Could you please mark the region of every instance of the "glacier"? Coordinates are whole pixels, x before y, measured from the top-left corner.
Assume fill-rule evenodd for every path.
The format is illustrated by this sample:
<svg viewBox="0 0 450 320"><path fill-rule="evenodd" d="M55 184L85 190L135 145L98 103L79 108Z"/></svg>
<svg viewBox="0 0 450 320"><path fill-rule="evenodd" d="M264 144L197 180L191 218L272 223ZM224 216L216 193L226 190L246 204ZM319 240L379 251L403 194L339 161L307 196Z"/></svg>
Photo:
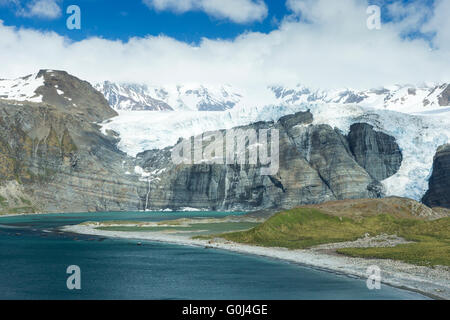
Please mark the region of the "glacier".
<svg viewBox="0 0 450 320"><path fill-rule="evenodd" d="M232 109L220 112L206 111L177 111L173 112L135 111L119 111L119 116L107 121L102 124L102 131L112 130L120 134L119 148L130 155L135 156L140 152L147 150L164 148L176 144L180 137L186 138L209 131L227 129L260 121L276 121L283 116L300 111L310 110L314 117L314 124L327 124L340 130L346 135L352 123L365 122L373 125L375 129L395 137L401 149L404 159L398 173L382 182L386 190L386 195L405 197L420 200L428 188L428 179L431 173L433 158L438 146L450 142L450 108L422 108L420 112L409 114L384 108L377 108L355 104L325 103L302 103L275 104L260 106L247 106L239 105Z"/></svg>

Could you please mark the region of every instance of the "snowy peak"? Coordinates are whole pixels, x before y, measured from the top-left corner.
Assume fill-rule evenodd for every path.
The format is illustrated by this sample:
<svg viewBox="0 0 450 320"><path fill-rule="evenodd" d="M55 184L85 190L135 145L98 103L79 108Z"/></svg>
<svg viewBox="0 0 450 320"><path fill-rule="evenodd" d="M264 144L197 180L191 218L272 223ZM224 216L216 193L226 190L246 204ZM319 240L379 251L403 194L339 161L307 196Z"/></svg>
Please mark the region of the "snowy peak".
<svg viewBox="0 0 450 320"><path fill-rule="evenodd" d="M40 70L39 72L28 76L12 80L0 80L0 99L23 102L24 101L36 103L40 103L53 106L64 112L76 115L81 116L90 121L102 121L117 115L117 114L109 105L105 98L87 82L77 78L64 71L50 70Z"/></svg>
<svg viewBox="0 0 450 320"><path fill-rule="evenodd" d="M155 86L149 86L137 84L121 84L105 82L95 86L106 98L114 109L132 111L139 110L162 111L172 110L183 111L224 111L232 109L238 106L255 107L266 105L289 105L329 103L342 104L356 104L365 107L390 110L407 113L425 112L446 106L450 106L450 84L427 86L398 85L389 87L384 87L367 90L342 89L330 90L318 90L299 85L292 88L277 86L268 87L259 92L257 99L229 85L223 86L201 85L194 84Z"/></svg>
<svg viewBox="0 0 450 320"><path fill-rule="evenodd" d="M444 85L436 86L424 100L424 104L425 106L430 105L449 106L450 106L450 84L442 84Z"/></svg>
<svg viewBox="0 0 450 320"><path fill-rule="evenodd" d="M219 86L219 87L199 85L200 86L190 85L186 85L182 86L177 86L175 96L171 99L175 98L179 108L203 111L223 111L234 108L240 101L243 96L237 92L230 86Z"/></svg>
<svg viewBox="0 0 450 320"><path fill-rule="evenodd" d="M442 84L437 86L425 86L421 87L409 86L395 86L361 91L349 89L333 90L326 91L322 90L313 90L306 87L298 86L294 88L270 87L277 100L283 103L289 104L314 103L356 104L367 107L390 110L407 113L421 112L446 106L450 106L450 84Z"/></svg>
<svg viewBox="0 0 450 320"><path fill-rule="evenodd" d="M47 104L54 106L64 111L81 116L91 121L102 121L118 115L109 105L103 95L93 88L89 82L80 79L64 71L50 70L41 70L38 75L44 77L44 85L38 88L35 92L43 96L42 101Z"/></svg>
<svg viewBox="0 0 450 320"><path fill-rule="evenodd" d="M258 92L258 98L228 85L221 86L192 84L157 86L127 83L115 83L107 81L94 86L102 94L113 109L121 111L225 111L239 107L254 108L266 105L293 106L303 104L326 104L331 103L343 105L350 104L356 104L365 107L390 110L406 113L420 113L434 112L450 105L450 84L446 83L435 85L414 86L408 85L398 85L367 90L342 89L332 90L318 90L299 85L292 88L276 86L265 88ZM13 80L0 80L0 99L21 101L40 102L61 105L67 108L79 108L80 104L85 102L81 97L80 88L72 84L82 82L63 71L42 70L37 73ZM86 89L91 86L83 81L82 87Z"/></svg>
<svg viewBox="0 0 450 320"><path fill-rule="evenodd" d="M118 84L107 81L103 82L103 83L95 85L95 88L103 94L108 101L111 107L116 110L139 111L145 110L150 111L164 111L173 110L167 103L163 101L150 96L150 92L147 86L136 84Z"/></svg>
<svg viewBox="0 0 450 320"><path fill-rule="evenodd" d="M181 85L165 86L149 86L140 84L124 83L119 84L106 81L102 83L95 85L95 88L101 92L115 110L120 110L135 111L140 110L157 111L180 110L203 111L224 111L232 108L240 102L242 95L235 90L230 86Z"/></svg>

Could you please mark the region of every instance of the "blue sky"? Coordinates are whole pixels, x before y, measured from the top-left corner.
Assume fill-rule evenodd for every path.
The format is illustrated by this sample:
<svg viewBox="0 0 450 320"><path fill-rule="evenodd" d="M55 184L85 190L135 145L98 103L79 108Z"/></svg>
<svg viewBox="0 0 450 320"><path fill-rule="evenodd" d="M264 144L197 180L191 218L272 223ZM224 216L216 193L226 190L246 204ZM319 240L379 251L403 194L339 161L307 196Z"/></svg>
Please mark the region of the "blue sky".
<svg viewBox="0 0 450 320"><path fill-rule="evenodd" d="M16 14L15 5L6 5L0 8L0 17L6 25L31 28L41 30L50 30L55 31L74 40L78 40L94 36L98 36L108 39L117 39L126 40L131 37L143 37L149 35L158 35L163 34L187 42L198 42L202 37L213 38L231 39L244 32L249 31L269 32L277 27L277 21L281 20L288 13L284 1L267 0L268 16L262 21L252 21L244 23L236 23L228 19L212 17L202 11L189 11L182 14L170 11L158 11L145 5L142 0L113 1L109 0L81 0L71 1L57 1L62 9L62 14L54 19L38 17L23 17ZM66 7L73 4L77 5L81 8L82 16L82 29L78 31L66 29L65 21L68 16L65 12Z"/></svg>
<svg viewBox="0 0 450 320"><path fill-rule="evenodd" d="M267 15L260 20L237 23L227 18L217 18L199 10L188 11L181 13L170 10L157 10L147 5L141 0L114 1L108 0L79 0L75 1L47 0L55 3L61 8L61 12L58 16L50 18L40 15L24 16L17 13L19 7L25 8L37 0L18 1L19 5L13 0L0 0L4 4L0 8L0 19L4 21L5 25L30 28L43 31L54 31L75 41L95 36L113 40L119 39L125 41L132 37L144 37L150 35L159 35L163 34L179 40L191 43L197 43L204 37L214 39L232 39L245 32L251 31L267 33L278 28L279 22L293 13L287 8L285 1L279 0L264 0L267 7ZM74 4L81 8L82 18L82 30L67 30L65 22L68 16L65 12L67 7ZM382 12L382 21L387 22L393 18L386 12L388 5L396 2L405 4L415 2L411 0L372 0L368 3L380 5ZM432 8L434 0L421 0L427 7ZM415 32L407 35L421 36Z"/></svg>
<svg viewBox="0 0 450 320"><path fill-rule="evenodd" d="M91 82L106 80L152 84L197 83L233 84L242 87L261 87L269 85L305 85L324 88L348 87L363 88L402 83L450 82L450 0L129 0L125 1L99 0L0 0L0 77L7 78L22 76L43 68L65 70ZM66 10L69 5L78 5L81 9L81 30L69 30L66 26ZM378 5L381 9L381 29L373 30L367 27L368 14L367 10L370 5Z"/></svg>

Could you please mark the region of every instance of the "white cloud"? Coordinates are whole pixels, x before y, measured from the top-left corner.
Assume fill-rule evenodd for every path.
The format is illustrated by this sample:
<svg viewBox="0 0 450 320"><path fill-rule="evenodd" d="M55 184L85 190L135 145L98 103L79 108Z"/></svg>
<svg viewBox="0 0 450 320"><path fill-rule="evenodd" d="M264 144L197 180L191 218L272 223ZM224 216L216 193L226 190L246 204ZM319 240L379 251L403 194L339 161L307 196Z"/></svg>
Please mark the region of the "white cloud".
<svg viewBox="0 0 450 320"><path fill-rule="evenodd" d="M26 17L36 17L46 19L55 19L61 17L61 9L59 4L60 0L31 0L23 7L19 5L17 12L18 15Z"/></svg>
<svg viewBox="0 0 450 320"><path fill-rule="evenodd" d="M151 84L172 84L189 82L219 84L227 83L245 88L255 87L260 88L270 84L294 85L299 83L316 87L347 87L364 88L397 83L450 82L450 49L448 45L450 39L448 23L440 12L449 0L442 1L435 9L430 22L427 26L428 30L436 33L436 49L431 50L428 42L422 39L405 39L400 36L404 31L404 26L400 21L384 24L381 30L369 30L366 26L366 15L367 2L359 0L316 0L318 1L302 1L308 4L301 9L309 21L305 23L294 17L290 17L281 22L279 28L267 34L252 32L243 34L232 40L217 40L203 39L199 45L188 44L165 36L141 38L132 38L126 42L92 38L77 42L71 42L55 33L44 33L32 30L9 27L0 24L0 78L16 77L31 73L40 68L63 69L91 82L106 80L141 82Z"/></svg>
<svg viewBox="0 0 450 320"><path fill-rule="evenodd" d="M143 0L144 3L151 8L160 11L172 11L176 13L184 13L190 11L202 11L211 16L218 19L227 19L237 23L246 23L264 20L267 16L268 10L264 0Z"/></svg>

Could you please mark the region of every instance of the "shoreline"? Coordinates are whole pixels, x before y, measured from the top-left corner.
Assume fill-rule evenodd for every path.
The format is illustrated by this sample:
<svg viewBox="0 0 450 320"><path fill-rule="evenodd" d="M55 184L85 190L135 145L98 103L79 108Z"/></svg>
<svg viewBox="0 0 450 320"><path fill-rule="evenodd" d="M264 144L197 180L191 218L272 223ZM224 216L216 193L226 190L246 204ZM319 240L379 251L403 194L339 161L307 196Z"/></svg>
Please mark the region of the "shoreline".
<svg viewBox="0 0 450 320"><path fill-rule="evenodd" d="M291 250L284 248L262 247L236 243L221 239L207 240L193 239L188 236L182 236L175 234L152 232L131 232L99 230L92 226L78 225L61 227L62 231L80 234L105 237L160 242L186 246L203 247L207 249L217 249L281 260L324 271L363 279L367 279L367 268L375 265L381 268L382 284L418 293L433 299L439 299L450 300L450 268L442 267L433 268L408 264L403 262L385 259L369 259L348 257L341 255L326 253L322 250L313 248L309 249Z"/></svg>
<svg viewBox="0 0 450 320"><path fill-rule="evenodd" d="M50 213L38 212L40 213L22 213L8 214L0 215L0 218L9 217L22 216L26 216L37 215L52 214Z"/></svg>
<svg viewBox="0 0 450 320"><path fill-rule="evenodd" d="M23 213L0 214L0 218L7 217L22 216L45 215L70 214L92 214L97 213L103 211L94 211L90 212L45 212ZM207 213L212 211L204 210L199 210L195 209L191 210L185 209L181 210L163 209L158 210L149 210L127 211L112 211L110 212L124 213L124 214L132 212L135 213L167 213L178 212L182 213L187 212L202 213L206 212ZM237 211L223 211L223 213L228 213L233 216L234 215L238 216L245 215L249 214L249 212ZM235 214L239 212L239 215Z"/></svg>

